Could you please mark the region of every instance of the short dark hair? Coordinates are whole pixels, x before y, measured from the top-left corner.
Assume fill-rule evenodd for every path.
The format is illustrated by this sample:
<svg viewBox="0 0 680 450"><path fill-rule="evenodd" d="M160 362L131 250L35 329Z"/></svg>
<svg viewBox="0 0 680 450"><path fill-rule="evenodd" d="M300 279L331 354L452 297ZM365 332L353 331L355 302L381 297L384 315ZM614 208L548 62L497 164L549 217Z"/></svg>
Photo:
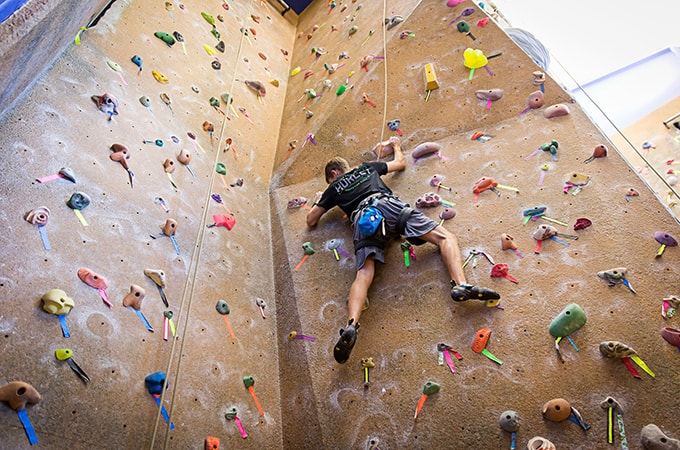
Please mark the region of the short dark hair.
<svg viewBox="0 0 680 450"><path fill-rule="evenodd" d="M328 161L325 167L325 178L327 183L330 183L329 179L333 176L332 171L337 170L344 174L348 171L350 167L348 162L344 158L338 157L334 157Z"/></svg>

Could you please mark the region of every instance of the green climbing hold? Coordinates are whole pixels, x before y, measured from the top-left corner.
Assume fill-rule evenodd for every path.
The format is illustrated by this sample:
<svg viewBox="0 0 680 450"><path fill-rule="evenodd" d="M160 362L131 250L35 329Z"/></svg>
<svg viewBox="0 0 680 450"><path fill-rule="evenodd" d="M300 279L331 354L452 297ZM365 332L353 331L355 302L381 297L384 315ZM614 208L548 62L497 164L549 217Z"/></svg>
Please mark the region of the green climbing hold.
<svg viewBox="0 0 680 450"><path fill-rule="evenodd" d="M212 15L205 12L201 12L201 16L211 25L214 27L215 25L215 20L213 16Z"/></svg>
<svg viewBox="0 0 680 450"><path fill-rule="evenodd" d="M221 95L222 101L226 104L232 104L233 102L233 98L229 93L225 93Z"/></svg>
<svg viewBox="0 0 680 450"><path fill-rule="evenodd" d="M586 315L582 308L578 304L572 303L567 305L549 325L549 331L552 336L557 337L565 337L581 328L586 322Z"/></svg>
<svg viewBox="0 0 680 450"><path fill-rule="evenodd" d="M226 175L227 173L226 167L223 163L219 162L216 165L216 172L222 175Z"/></svg>
<svg viewBox="0 0 680 450"><path fill-rule="evenodd" d="M457 23L457 30L462 33L466 33L470 31L470 27L468 23L465 21L461 21Z"/></svg>
<svg viewBox="0 0 680 450"><path fill-rule="evenodd" d="M173 36L167 33L163 32L155 32L154 35L155 36L160 39L164 42L170 47L175 44L176 40Z"/></svg>
<svg viewBox="0 0 680 450"><path fill-rule="evenodd" d="M220 35L219 31L215 28L214 27L211 31L211 32L215 38L219 40L221 35Z"/></svg>
<svg viewBox="0 0 680 450"><path fill-rule="evenodd" d="M557 151L559 144L557 140L551 140L553 141L544 144L540 146L541 151L545 151L549 152L554 155Z"/></svg>
<svg viewBox="0 0 680 450"><path fill-rule="evenodd" d="M252 386L254 386L254 378L251 376L246 376L244 377L243 378L243 382L246 388L248 388Z"/></svg>
<svg viewBox="0 0 680 450"><path fill-rule="evenodd" d="M340 96L341 95L345 92L347 87L344 85L340 85L337 90L336 92L336 96Z"/></svg>
<svg viewBox="0 0 680 450"><path fill-rule="evenodd" d="M210 105L214 107L216 107L220 105L219 99L215 97L211 97L209 100Z"/></svg>
<svg viewBox="0 0 680 450"><path fill-rule="evenodd" d="M302 246L305 255L313 255L315 252L313 246L311 242L306 242L302 244Z"/></svg>
<svg viewBox="0 0 680 450"><path fill-rule="evenodd" d="M427 382L426 382L423 389L423 393L427 395L431 395L438 392L440 390L440 386L439 384L434 382L429 381Z"/></svg>

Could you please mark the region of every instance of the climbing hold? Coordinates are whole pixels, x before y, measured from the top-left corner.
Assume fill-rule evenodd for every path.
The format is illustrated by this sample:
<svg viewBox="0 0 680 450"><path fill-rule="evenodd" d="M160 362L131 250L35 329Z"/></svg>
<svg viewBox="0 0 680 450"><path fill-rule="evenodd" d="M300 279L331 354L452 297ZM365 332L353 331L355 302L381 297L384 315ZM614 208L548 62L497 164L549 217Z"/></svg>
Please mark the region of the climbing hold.
<svg viewBox="0 0 680 450"><path fill-rule="evenodd" d="M425 142L416 146L416 147L411 153L412 157L415 159L423 157L432 153L438 152L441 148L440 144L432 142Z"/></svg>
<svg viewBox="0 0 680 450"><path fill-rule="evenodd" d="M174 235L176 231L177 226L177 222L174 219L168 218L162 227L162 233L165 235L170 237Z"/></svg>
<svg viewBox="0 0 680 450"><path fill-rule="evenodd" d="M680 449L680 440L671 438L664 434L659 427L654 424L648 424L642 428L641 435L641 444L645 450L676 450Z"/></svg>
<svg viewBox="0 0 680 450"><path fill-rule="evenodd" d="M492 88L494 89L478 90L475 93L476 97L481 100L496 101L500 99L504 95L504 90L499 88Z"/></svg>
<svg viewBox="0 0 680 450"><path fill-rule="evenodd" d="M14 411L21 411L25 409L26 404L36 404L41 400L41 396L35 388L29 384L21 381L14 381L0 387L0 401L7 402Z"/></svg>
<svg viewBox="0 0 680 450"><path fill-rule="evenodd" d="M230 308L226 301L221 299L217 301L216 305L216 309L218 313L224 315L228 315L230 312Z"/></svg>
<svg viewBox="0 0 680 450"><path fill-rule="evenodd" d="M201 16L211 25L214 27L215 25L215 21L214 17L210 14L205 12L201 12Z"/></svg>
<svg viewBox="0 0 680 450"><path fill-rule="evenodd" d="M501 413L499 420L499 424L502 429L508 432L514 433L518 431L520 423L519 417L516 411L508 410Z"/></svg>
<svg viewBox="0 0 680 450"><path fill-rule="evenodd" d="M216 165L216 169L215 169L218 174L225 175L227 174L226 165L225 167L224 163L218 162Z"/></svg>
<svg viewBox="0 0 680 450"><path fill-rule="evenodd" d="M226 52L225 51L225 45L224 41L220 41L214 48L222 53Z"/></svg>
<svg viewBox="0 0 680 450"><path fill-rule="evenodd" d="M674 346L680 348L680 330L669 327L665 327L660 330L660 334L665 341Z"/></svg>
<svg viewBox="0 0 680 450"><path fill-rule="evenodd" d="M534 85L539 86L545 83L546 77L545 73L540 71L535 71L532 73L533 79L533 81L532 81Z"/></svg>
<svg viewBox="0 0 680 450"><path fill-rule="evenodd" d="M217 70L221 69L221 63L219 61L215 60L211 62L211 65L213 69Z"/></svg>
<svg viewBox="0 0 680 450"><path fill-rule="evenodd" d="M542 107L544 104L544 93L539 90L540 91L535 91L533 92L529 95L527 100L528 108L532 109L536 109Z"/></svg>
<svg viewBox="0 0 680 450"><path fill-rule="evenodd" d="M568 115L570 111L567 105L563 104L556 104L549 107L544 110L544 117L549 119L552 118Z"/></svg>
<svg viewBox="0 0 680 450"><path fill-rule="evenodd" d="M584 326L586 322L586 315L582 308L577 303L569 303L553 320L549 326L549 331L552 336L557 337L566 337Z"/></svg>
<svg viewBox="0 0 680 450"><path fill-rule="evenodd" d="M299 196L301 197L295 197L288 201L287 206L288 209L295 209L300 208L306 205L308 201L307 197L303 197Z"/></svg>
<svg viewBox="0 0 680 450"><path fill-rule="evenodd" d="M42 308L45 312L56 315L65 315L69 313L74 306L74 300L67 296L66 292L60 289L50 289L41 297Z"/></svg>
<svg viewBox="0 0 680 450"><path fill-rule="evenodd" d="M638 353L631 347L626 344L616 341L607 341L600 343L599 348L602 355L609 358L624 358L634 356Z"/></svg>
<svg viewBox="0 0 680 450"><path fill-rule="evenodd" d="M573 225L573 229L576 230L582 230L587 228L592 225L592 221L586 218L577 218L575 224Z"/></svg>
<svg viewBox="0 0 680 450"><path fill-rule="evenodd" d="M40 206L29 211L24 214L24 219L28 222L34 225L39 226L46 226L49 220L50 212L48 208L44 206Z"/></svg>
<svg viewBox="0 0 680 450"><path fill-rule="evenodd" d="M257 80L253 81L246 80L245 83L249 88L257 92L259 96L264 97L266 94L266 89L263 83Z"/></svg>
<svg viewBox="0 0 680 450"><path fill-rule="evenodd" d="M91 98L97 106L99 110L109 115L109 120L111 120L112 115L118 115L118 103L116 99L112 96L106 93L102 94L104 95L99 96L95 95L91 96Z"/></svg>
<svg viewBox="0 0 680 450"><path fill-rule="evenodd" d="M165 173L170 173L174 172L175 168L174 161L168 158L166 158L163 163Z"/></svg>
<svg viewBox="0 0 680 450"><path fill-rule="evenodd" d="M106 279L100 275L96 273L90 269L86 268L80 268L77 272L78 278L86 284L91 287L97 289L105 289L108 287L108 283Z"/></svg>
<svg viewBox="0 0 680 450"><path fill-rule="evenodd" d="M155 70L153 70L152 73L153 76L156 80L157 81L161 83L168 83L169 81L167 77L161 73Z"/></svg>
<svg viewBox="0 0 680 450"><path fill-rule="evenodd" d="M143 61L142 57L138 55L134 55L131 59L132 62L139 67L139 70L141 73L142 69Z"/></svg>
<svg viewBox="0 0 680 450"><path fill-rule="evenodd" d="M530 439L527 444L527 450L556 450L556 446L552 442L547 439L540 436L537 436Z"/></svg>
<svg viewBox="0 0 680 450"><path fill-rule="evenodd" d="M438 207L441 203L441 199L439 195L433 192L429 192L418 198L415 203L416 207L420 208L429 207Z"/></svg>
<svg viewBox="0 0 680 450"><path fill-rule="evenodd" d="M145 379L145 385L150 393L153 395L158 395L162 394L162 390L166 380L166 376L165 372L158 371L149 375Z"/></svg>
<svg viewBox="0 0 680 450"><path fill-rule="evenodd" d="M475 69L483 67L488 64L488 59L481 50L476 50L471 48L467 48L464 52L464 66L471 69Z"/></svg>
<svg viewBox="0 0 680 450"><path fill-rule="evenodd" d="M594 149L592 155L588 158L584 160L584 163L588 163L597 158L599 158L606 157L608 149L606 145L602 144L598 144Z"/></svg>
<svg viewBox="0 0 680 450"><path fill-rule="evenodd" d="M91 202L90 198L87 194L80 192L76 192L71 196L67 202L67 205L72 209L77 210L81 210L87 207Z"/></svg>
<svg viewBox="0 0 680 450"><path fill-rule="evenodd" d="M542 414L544 418L550 421L555 422L561 422L568 419L571 414L571 406L568 401L562 398L557 398L549 401L543 405L542 410Z"/></svg>
<svg viewBox="0 0 680 450"><path fill-rule="evenodd" d="M136 310L141 310L141 306L146 294L144 289L138 285L132 284L129 292L123 299L123 304L126 308L130 306Z"/></svg>
<svg viewBox="0 0 680 450"><path fill-rule="evenodd" d="M176 40L173 36L165 32L156 32L155 31L154 36L158 38L164 42L170 47L175 44Z"/></svg>

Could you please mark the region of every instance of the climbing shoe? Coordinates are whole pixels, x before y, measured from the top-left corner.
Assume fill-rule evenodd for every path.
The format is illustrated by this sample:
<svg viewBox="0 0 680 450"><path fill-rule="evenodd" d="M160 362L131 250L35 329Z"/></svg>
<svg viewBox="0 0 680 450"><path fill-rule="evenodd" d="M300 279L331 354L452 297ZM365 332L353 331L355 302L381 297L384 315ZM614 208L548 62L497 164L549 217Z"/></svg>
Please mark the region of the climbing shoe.
<svg viewBox="0 0 680 450"><path fill-rule="evenodd" d="M337 362L341 364L345 363L347 361L356 342L357 336L357 331L360 326L359 323L354 324L351 318L348 323L347 327L340 329L340 337L334 347L334 356Z"/></svg>
<svg viewBox="0 0 680 450"><path fill-rule="evenodd" d="M496 292L488 288L480 287L465 283L458 286L452 279L451 283L452 287L451 292L451 296L454 301L478 300L485 301L488 307L493 307L497 306L500 300L500 295Z"/></svg>

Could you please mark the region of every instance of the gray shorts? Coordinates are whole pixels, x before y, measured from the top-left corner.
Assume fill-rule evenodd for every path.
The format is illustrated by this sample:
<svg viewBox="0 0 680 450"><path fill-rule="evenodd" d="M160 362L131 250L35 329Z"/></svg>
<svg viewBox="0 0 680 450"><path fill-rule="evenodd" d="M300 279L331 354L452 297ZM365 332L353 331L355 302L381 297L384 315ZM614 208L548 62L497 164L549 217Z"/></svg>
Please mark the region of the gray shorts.
<svg viewBox="0 0 680 450"><path fill-rule="evenodd" d="M371 238L374 242L355 251L356 259L356 266L357 270L361 269L369 256L373 256L374 260L384 264L384 250L388 242L401 236L397 228L398 219L401 212L408 205L396 197L385 197L377 201L374 206L382 212L384 217L385 235L382 234L382 228ZM407 221L404 232L404 236L408 238L419 237L433 230L439 224L418 210L414 210ZM354 246L356 250L358 240L359 241L366 238L355 225L353 232Z"/></svg>

